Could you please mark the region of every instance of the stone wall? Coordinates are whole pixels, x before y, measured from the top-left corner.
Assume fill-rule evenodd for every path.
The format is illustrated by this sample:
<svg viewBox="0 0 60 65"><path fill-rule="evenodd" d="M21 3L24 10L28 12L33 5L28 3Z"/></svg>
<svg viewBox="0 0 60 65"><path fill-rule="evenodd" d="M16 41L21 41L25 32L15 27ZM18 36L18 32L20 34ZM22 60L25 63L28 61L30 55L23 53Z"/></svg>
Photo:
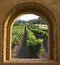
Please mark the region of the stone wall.
<svg viewBox="0 0 60 65"><path fill-rule="evenodd" d="M17 63L17 62L13 64L12 61L9 63L9 61L5 62L1 62L3 61L2 57L3 58L2 56L6 57L4 56L6 55L2 55L6 53L5 51L6 47L5 48L6 41L3 41L6 39L5 36L6 38L5 34L5 33L7 34L6 35L8 34L9 37L9 34L7 33L6 32L6 30L5 31L6 28L4 28L5 27L9 27L11 24L10 22L8 26L8 19L10 21L14 21L12 20L14 19L18 16L20 16L18 15L22 13L22 10L24 15L24 13L32 13L36 14L40 16L39 13L39 9L40 11L43 10L44 13L45 11L45 15L41 15L44 19L45 18L47 17L45 17L46 15L47 14L48 19L45 20L49 21L47 20L52 19L51 22L52 20L53 22L53 26L52 30L56 33L53 33L57 35L53 35L54 37L53 38L53 42L51 43L57 43L52 45L55 45L51 47L53 47L57 50L52 54L56 54L57 52L57 59L59 60L55 61L52 61L54 62L48 61L47 63L47 60L44 64L44 61L38 63L38 65L41 65L39 64L43 65L47 64L48 65L52 65L50 64L55 65L59 65L60 63L60 0L0 0L0 65L9 65L11 63L11 65L17 65L18 64L18 65L22 64L25 65L25 63L19 63L21 64ZM52 12L55 18L55 20L53 19L52 18L54 17L50 17L50 15L47 10L47 13L46 10L45 8L44 10L42 6L41 9L36 8L39 7L37 4L35 8L32 2L34 2L42 5ZM27 6L28 9L28 6L27 5L29 5L29 6L29 10L30 8L34 10L31 10L25 12L24 10L23 12L24 8L26 8ZM27 4L26 6L25 6L20 3L25 3L27 2L31 2ZM19 10L19 7L21 7L20 8L21 10ZM35 62L34 65L37 65ZM19 3L20 4L22 5L20 6ZM11 30L8 31L9 33L10 31ZM18 5L19 5L19 6L15 6ZM50 23L51 24L52 26L52 23ZM9 38L8 41L9 43ZM56 21L56 25L55 23ZM51 26L50 27L51 30ZM51 32L53 31L49 31ZM54 50L53 48L52 50ZM33 65L33 63L31 64ZM15 17L12 17L13 16ZM10 19L11 17L11 20ZM7 29L10 29L8 28Z"/></svg>

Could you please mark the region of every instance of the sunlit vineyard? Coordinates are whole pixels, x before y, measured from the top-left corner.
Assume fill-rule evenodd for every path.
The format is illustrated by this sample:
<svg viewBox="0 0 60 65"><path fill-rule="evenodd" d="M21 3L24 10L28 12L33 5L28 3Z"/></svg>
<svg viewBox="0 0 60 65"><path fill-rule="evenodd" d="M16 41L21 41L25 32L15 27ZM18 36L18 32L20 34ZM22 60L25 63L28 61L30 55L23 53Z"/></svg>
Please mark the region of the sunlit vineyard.
<svg viewBox="0 0 60 65"><path fill-rule="evenodd" d="M37 58L39 53L40 55L41 48L43 41L43 39L37 39L34 34L30 29L29 30L27 26L26 29L27 27L27 42L28 52L31 58L32 57L36 57L37 55Z"/></svg>
<svg viewBox="0 0 60 65"><path fill-rule="evenodd" d="M47 43L48 37L48 29L44 28L38 28L40 27L33 24L29 25L28 26L28 27L34 34L37 39L43 39L43 45L46 51L48 52L48 41Z"/></svg>
<svg viewBox="0 0 60 65"><path fill-rule="evenodd" d="M17 44L20 39L22 36L24 32L24 26L13 26L12 31L12 47L16 44Z"/></svg>
<svg viewBox="0 0 60 65"><path fill-rule="evenodd" d="M48 29L39 28L39 26L34 24L25 24L21 25L17 25L19 26L15 25L13 26L12 31L12 47L13 47L17 44L23 44L23 42L27 43L26 44L26 47L28 51L27 52L28 57L35 58L35 57L39 57L40 53L42 53L44 48L47 49L47 46L44 46L44 42L47 43L46 41L48 37ZM25 38L25 41L24 41L21 39L23 37L24 40ZM22 42L19 42L19 40L22 40ZM26 36L24 38L24 36L25 34Z"/></svg>

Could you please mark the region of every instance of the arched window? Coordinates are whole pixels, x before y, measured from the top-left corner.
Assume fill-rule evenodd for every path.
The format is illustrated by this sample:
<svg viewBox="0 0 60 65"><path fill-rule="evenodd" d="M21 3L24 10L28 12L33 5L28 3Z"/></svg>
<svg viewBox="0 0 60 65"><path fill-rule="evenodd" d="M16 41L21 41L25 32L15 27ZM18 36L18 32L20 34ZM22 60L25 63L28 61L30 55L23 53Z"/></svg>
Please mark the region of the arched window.
<svg viewBox="0 0 60 65"><path fill-rule="evenodd" d="M44 60L48 60L48 46L49 48L48 43L48 26L46 22L40 17L34 14L27 14L23 15L15 20L15 22L12 27L12 45L11 50L12 50L11 54L11 58L12 58L15 59L13 58L18 59L37 59Z"/></svg>
<svg viewBox="0 0 60 65"><path fill-rule="evenodd" d="M3 49L4 47L3 51L4 51L3 61L10 60L11 60L11 50L12 36L12 26L14 22L15 24L15 21L14 21L16 18L25 14L31 14L31 13L39 16L47 22L48 28L48 32L49 30L48 34L49 38L48 39L48 44L49 48L48 46L48 52L49 60L57 60L57 53L56 55L57 51L56 38L56 22L55 18L53 14L49 9L42 5L38 3L32 2L28 2L24 3L17 5L16 6L12 8L7 17L5 22L4 29L4 44ZM28 6L28 7L27 8L27 6ZM40 62L40 61L39 60L39 62Z"/></svg>

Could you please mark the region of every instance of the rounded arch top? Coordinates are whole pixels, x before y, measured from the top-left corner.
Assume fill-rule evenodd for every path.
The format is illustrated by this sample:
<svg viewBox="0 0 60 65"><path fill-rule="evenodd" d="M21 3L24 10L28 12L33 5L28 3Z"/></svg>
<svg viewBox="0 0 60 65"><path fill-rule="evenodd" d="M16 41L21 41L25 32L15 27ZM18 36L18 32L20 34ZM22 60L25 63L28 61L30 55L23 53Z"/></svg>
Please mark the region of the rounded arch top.
<svg viewBox="0 0 60 65"><path fill-rule="evenodd" d="M30 14L31 13L31 14L35 14L45 19L47 22L49 27L50 37L49 36L50 40L49 40L49 43L50 43L50 57L51 57L51 59L55 59L56 60L57 57L56 52L53 51L56 51L56 26L58 26L56 25L56 20L53 13L48 8L41 4L36 2L24 2L24 3L21 3L13 7L8 14L6 18L6 20L4 24L4 31L6 34L4 34L5 37L4 38L7 39L6 43L8 44L8 43L12 43L10 42L10 38L11 36L10 35L11 33L10 32L11 32L11 26L14 21L17 17L23 15L23 14ZM7 34L7 33L9 33ZM8 47L9 48L9 46ZM8 51L8 50L7 50ZM10 52L9 53L10 53Z"/></svg>
<svg viewBox="0 0 60 65"><path fill-rule="evenodd" d="M25 3L21 3L13 7L10 11L7 16L7 18L5 22L5 24L10 24L10 26L13 22L13 20L19 16L23 15L24 14L30 13L35 14L39 16L40 16L46 20L48 20L48 22L47 23L52 25L56 25L56 21L54 15L53 14L48 8L41 4L36 2L23 2ZM6 23L6 21L7 21L7 22Z"/></svg>

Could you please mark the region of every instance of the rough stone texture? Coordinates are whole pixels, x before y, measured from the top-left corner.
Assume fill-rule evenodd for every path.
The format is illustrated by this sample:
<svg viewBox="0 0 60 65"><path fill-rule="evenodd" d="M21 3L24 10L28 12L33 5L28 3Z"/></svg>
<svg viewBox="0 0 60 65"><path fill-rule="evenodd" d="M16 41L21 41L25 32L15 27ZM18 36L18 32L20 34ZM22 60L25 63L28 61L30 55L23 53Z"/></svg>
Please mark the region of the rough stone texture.
<svg viewBox="0 0 60 65"><path fill-rule="evenodd" d="M56 34L56 38L53 37L53 39L54 40L53 43L56 43L56 46L57 46L57 51L55 51L56 53L53 54L56 54L57 53L58 62L54 61L54 62L50 62L50 61L49 62L46 62L44 63L44 61L38 63L38 65L46 65L47 64L47 65L60 65L60 0L0 0L0 65L10 65L9 63L4 63L2 62L3 59L2 59L2 56L3 55L2 52L4 52L4 54L6 53L5 50L6 47L4 47L6 41L4 41L6 39L4 38L5 36L4 36L6 32L4 29L5 29L7 28L8 29L8 32L11 32L9 29L10 29L9 26L11 25L11 23L9 25L7 25L6 20L8 15L10 16L9 13L12 14L12 13L9 12L10 12L13 7L15 7L17 5L25 2L36 2L36 3L42 4L44 6L47 7L53 13L54 16L56 21L56 24L53 24L53 25L56 25L56 28L55 28L55 26L54 27L53 29L55 32L54 34ZM12 61L10 61L12 64L11 65L17 65L17 64L19 65L22 63L19 64L19 63L14 63L14 64L12 63ZM36 13L35 11L33 11L33 14L35 12L35 14L39 15L39 12ZM13 10L13 13L16 12L16 10ZM8 34L8 38L11 38L9 36L10 33ZM15 14L14 16L17 17L18 15ZM30 5L34 8L33 6L33 4ZM6 28L4 28L4 25L6 25L6 26L5 26ZM7 42L9 42L9 39L7 40ZM37 6L35 7L36 10ZM34 65L37 65L36 63ZM26 64L26 65L29 65L29 64ZM23 6L22 4L21 6ZM30 11L30 13L32 12ZM14 19L13 17L12 19ZM8 28L6 26L8 26ZM4 49L4 51L2 49ZM25 65L24 63L23 65ZM51 26L50 26L51 29ZM54 48L56 49L55 47ZM53 49L50 49L53 50ZM47 15L47 16L49 16ZM45 17L45 18L47 18ZM57 29L55 30L55 29ZM52 31L50 30L52 32ZM50 35L52 35L50 34ZM55 42L55 41L57 41ZM8 53L10 53L8 52ZM5 57L5 55L4 56ZM7 61L7 62L9 62ZM33 63L32 64L33 65ZM27 6L26 6L27 7ZM23 8L24 9L24 8ZM19 10L19 9L18 9ZM21 13L21 12L20 12ZM43 16L43 15L42 15ZM8 17L9 18L9 17ZM51 17L50 17L51 18ZM48 19L49 20L49 19ZM13 21L13 20L12 21ZM54 23L54 22L53 22ZM14 61L15 62L15 61ZM27 61L28 62L28 61Z"/></svg>

